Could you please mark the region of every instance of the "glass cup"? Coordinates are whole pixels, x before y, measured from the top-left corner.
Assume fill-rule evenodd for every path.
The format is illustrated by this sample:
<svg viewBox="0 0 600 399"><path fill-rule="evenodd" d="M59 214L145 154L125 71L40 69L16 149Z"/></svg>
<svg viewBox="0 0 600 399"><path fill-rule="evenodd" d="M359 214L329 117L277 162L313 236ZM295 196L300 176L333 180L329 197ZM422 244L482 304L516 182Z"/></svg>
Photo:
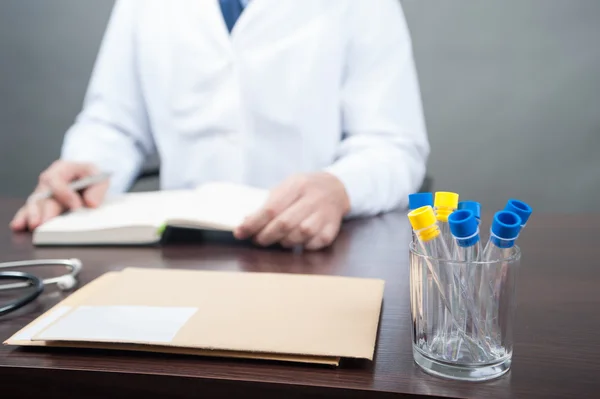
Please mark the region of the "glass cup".
<svg viewBox="0 0 600 399"><path fill-rule="evenodd" d="M415 362L425 371L431 374L456 380L483 381L499 377L509 371L513 350L513 327L515 308L516 275L519 268L521 255L520 248L515 245L508 258L484 262L465 262L432 258L424 255L411 242L410 247L410 296L412 323L413 353Z"/></svg>

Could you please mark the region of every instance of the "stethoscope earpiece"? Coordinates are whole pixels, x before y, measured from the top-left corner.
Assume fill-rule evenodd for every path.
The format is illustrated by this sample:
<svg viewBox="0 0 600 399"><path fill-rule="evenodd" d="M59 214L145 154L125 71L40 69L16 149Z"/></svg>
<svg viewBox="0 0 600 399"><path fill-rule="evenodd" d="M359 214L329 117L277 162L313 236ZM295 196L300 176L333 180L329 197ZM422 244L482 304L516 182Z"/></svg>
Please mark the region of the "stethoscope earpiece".
<svg viewBox="0 0 600 399"><path fill-rule="evenodd" d="M71 274L60 277L56 282L56 283L58 287L61 291L68 291L75 287L77 283L76 279L71 275L69 275Z"/></svg>

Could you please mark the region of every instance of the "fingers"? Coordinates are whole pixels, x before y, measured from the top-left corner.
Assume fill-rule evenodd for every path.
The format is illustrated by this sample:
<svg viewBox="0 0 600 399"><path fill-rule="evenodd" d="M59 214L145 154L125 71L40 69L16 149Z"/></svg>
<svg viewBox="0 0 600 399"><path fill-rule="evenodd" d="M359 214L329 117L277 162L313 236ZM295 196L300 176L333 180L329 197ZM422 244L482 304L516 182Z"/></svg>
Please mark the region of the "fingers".
<svg viewBox="0 0 600 399"><path fill-rule="evenodd" d="M70 183L74 180L90 176L98 172L98 168L91 164L83 163L77 163L57 161L53 165L40 175L40 182L39 187L45 187L51 190L53 199L65 208L73 210L81 207L84 205L95 207L99 205L103 200L109 185L107 181L102 182L86 188L83 197L71 188ZM48 214L55 214L56 212L54 205L52 205Z"/></svg>
<svg viewBox="0 0 600 399"><path fill-rule="evenodd" d="M52 177L44 181L52 191L52 195L58 203L62 204L65 208L74 209L80 208L83 205L81 197L73 190L69 187L68 182L57 177Z"/></svg>
<svg viewBox="0 0 600 399"><path fill-rule="evenodd" d="M305 246L306 250L318 250L327 247L331 245L335 239L339 231L340 225L335 223L329 223L315 236L311 238Z"/></svg>
<svg viewBox="0 0 600 399"><path fill-rule="evenodd" d="M45 200L41 205L42 213L41 220L41 224L61 214L63 210L63 208L57 201L53 200Z"/></svg>
<svg viewBox="0 0 600 399"><path fill-rule="evenodd" d="M20 212L22 212L19 216L24 220L23 224L26 225L22 228L28 228L29 230L33 230L46 221L62 212L63 207L60 203L53 199L48 199L42 200L36 199L35 194L43 190L43 186L39 186L37 190L30 197L25 205Z"/></svg>
<svg viewBox="0 0 600 399"><path fill-rule="evenodd" d="M21 208L18 211L10 222L10 228L15 231L33 230L43 223L56 216L62 213L63 207L56 201L49 199L50 200L36 201L31 201Z"/></svg>
<svg viewBox="0 0 600 399"><path fill-rule="evenodd" d="M302 220L300 224L285 237L281 241L282 246L289 248L301 244L305 244L316 235L317 235L322 225L322 218L318 212L310 215Z"/></svg>
<svg viewBox="0 0 600 399"><path fill-rule="evenodd" d="M249 217L233 232L237 239L243 239L253 236L256 243L263 246L268 246L278 242L285 247L291 247L305 245L307 249L319 249L330 245L335 239L339 231L344 210L343 201L339 200L340 190L330 184L330 177L322 174L297 176L286 181L273 192L262 209Z"/></svg>
<svg viewBox="0 0 600 399"><path fill-rule="evenodd" d="M292 231L296 229L300 224L304 220L314 211L315 205L309 201L304 199L297 201L266 225L264 229L259 232L255 239L258 244L264 246L268 246L278 242L285 237Z"/></svg>
<svg viewBox="0 0 600 399"><path fill-rule="evenodd" d="M41 224L42 219L41 218L42 212L40 208L40 203L43 201L32 200L28 200L25 206L27 222L27 226L31 231Z"/></svg>
<svg viewBox="0 0 600 399"><path fill-rule="evenodd" d="M109 186L108 182L103 182L92 186L85 190L83 194L83 199L86 206L91 207L96 207L100 205L103 201L106 194L108 190Z"/></svg>
<svg viewBox="0 0 600 399"><path fill-rule="evenodd" d="M328 246L333 243L339 232L341 222L328 221L326 217L319 213L315 213L301 223L298 227L288 234L285 238L281 240L282 246L289 248L294 246L303 245L306 250L317 250Z"/></svg>
<svg viewBox="0 0 600 399"><path fill-rule="evenodd" d="M93 164L56 161L40 175L38 186L27 202L15 215L10 223L11 229L17 231L29 229L33 230L46 221L60 214L64 209L77 209L84 205L84 199L70 187L70 183L74 180L92 175L99 171ZM108 182L104 182L87 189L84 194L86 205L96 206L101 203L108 188ZM52 191L52 198L46 199L43 194L47 190Z"/></svg>
<svg viewBox="0 0 600 399"><path fill-rule="evenodd" d="M21 231L26 229L27 227L27 215L26 208L22 206L17 212L13 218L10 223L10 228L15 231Z"/></svg>
<svg viewBox="0 0 600 399"><path fill-rule="evenodd" d="M262 209L247 218L234 232L237 239L244 239L253 236L261 230L271 221L297 200L300 195L298 191L290 187L285 187L281 189L273 191L273 192Z"/></svg>

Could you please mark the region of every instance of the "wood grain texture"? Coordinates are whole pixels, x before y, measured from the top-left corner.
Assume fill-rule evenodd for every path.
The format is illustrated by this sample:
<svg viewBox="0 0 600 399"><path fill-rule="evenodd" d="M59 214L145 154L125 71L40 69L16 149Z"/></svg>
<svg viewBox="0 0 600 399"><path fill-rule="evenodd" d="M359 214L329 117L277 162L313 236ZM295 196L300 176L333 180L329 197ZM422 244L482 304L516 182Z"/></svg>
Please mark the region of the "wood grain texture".
<svg viewBox="0 0 600 399"><path fill-rule="evenodd" d="M126 267L171 268L324 274L384 278L386 282L383 310L374 362L349 362L339 368L258 361L232 360L110 351L0 347L0 379L5 397L129 397L137 392L146 397L238 397L255 393L259 398L342 397L346 398L381 397L529 398L591 398L600 396L600 261L596 258L600 216L535 214L518 241L523 253L518 283L518 305L515 326L515 345L512 371L497 380L483 383L464 383L435 378L424 373L413 362L411 349L407 244L410 238L410 231L403 211L374 218L347 222L333 248L320 252L296 254L278 249L264 249L213 237L194 243L172 243L160 248L33 248L29 234L12 234L8 227L0 229L0 261L56 257L78 257L84 262L81 282L85 283L106 272ZM4 340L61 299L64 295L50 288L35 302L13 314L0 317L0 340ZM5 227L19 205L19 200L0 199L0 221ZM51 273L40 269L42 276Z"/></svg>

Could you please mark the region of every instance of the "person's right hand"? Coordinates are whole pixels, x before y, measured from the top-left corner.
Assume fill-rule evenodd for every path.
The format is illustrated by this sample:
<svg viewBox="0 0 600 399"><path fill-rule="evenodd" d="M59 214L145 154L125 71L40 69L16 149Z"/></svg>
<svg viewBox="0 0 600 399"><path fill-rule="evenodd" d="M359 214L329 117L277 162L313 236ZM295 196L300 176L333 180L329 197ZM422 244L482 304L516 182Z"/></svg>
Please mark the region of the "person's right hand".
<svg viewBox="0 0 600 399"><path fill-rule="evenodd" d="M75 180L97 174L99 170L92 164L70 162L61 160L55 162L43 172L40 175L38 184L32 195L49 190L53 191L53 196L47 199L32 201L28 200L16 214L10 224L11 229L15 231L32 230L44 222L68 210L74 210L83 206L88 207L96 207L102 203L108 189L109 184L107 180L91 186L78 193L69 188L69 183Z"/></svg>

